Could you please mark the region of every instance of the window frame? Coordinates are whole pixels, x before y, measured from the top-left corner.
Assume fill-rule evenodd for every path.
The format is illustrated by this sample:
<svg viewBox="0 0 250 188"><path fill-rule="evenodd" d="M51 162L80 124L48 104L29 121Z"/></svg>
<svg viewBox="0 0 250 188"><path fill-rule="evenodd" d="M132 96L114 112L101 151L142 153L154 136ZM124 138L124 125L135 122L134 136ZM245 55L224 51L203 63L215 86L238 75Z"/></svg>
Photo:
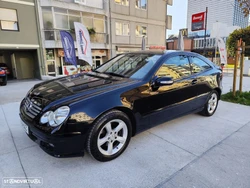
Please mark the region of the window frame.
<svg viewBox="0 0 250 188"><path fill-rule="evenodd" d="M148 27L146 26L141 25L137 24L135 28L135 36L138 37L143 37L143 36L147 37L148 33ZM137 25L138 26L142 28L143 27L147 28L146 29L146 35L137 35L136 30ZM139 32L140 34L140 31Z"/></svg>
<svg viewBox="0 0 250 188"><path fill-rule="evenodd" d="M116 36L130 36L130 24L126 22L123 22L115 21L115 32ZM118 23L122 25L122 32L121 33L123 34L117 34L116 31L116 24ZM124 25L128 25L128 34L124 34Z"/></svg>
<svg viewBox="0 0 250 188"><path fill-rule="evenodd" d="M19 23L18 19L19 21L18 16L17 9L14 9L1 7L0 8L5 9L11 10L15 10L16 14L17 21L16 19L16 21L10 20L1 20L0 18L0 29L3 31L8 31L19 32L20 30ZM16 22L17 24L17 30L9 29L4 29L2 26L2 21L9 22Z"/></svg>
<svg viewBox="0 0 250 188"><path fill-rule="evenodd" d="M136 3L135 6L135 8L139 10L142 10L147 11L148 7L147 9L148 5L148 0L144 0L146 1L146 8L144 8L146 9L142 8L141 4L141 0L137 0L134 2L137 3L135 2L139 1L139 3L140 7L136 7Z"/></svg>
<svg viewBox="0 0 250 188"><path fill-rule="evenodd" d="M82 5L86 5L86 1L88 0L74 0L74 4L75 3Z"/></svg>
<svg viewBox="0 0 250 188"><path fill-rule="evenodd" d="M130 2L128 1L130 0L124 0L128 2L128 5L126 5L122 4L122 0L121 1L120 3L116 2L116 0L114 0L115 4L123 6L129 7Z"/></svg>
<svg viewBox="0 0 250 188"><path fill-rule="evenodd" d="M196 56L188 56L190 67L191 71L191 75L197 75L203 73L212 69L213 68L209 63L202 59ZM206 69L197 73L193 73L193 69L191 63L191 58L196 58L202 61L208 65L210 67Z"/></svg>

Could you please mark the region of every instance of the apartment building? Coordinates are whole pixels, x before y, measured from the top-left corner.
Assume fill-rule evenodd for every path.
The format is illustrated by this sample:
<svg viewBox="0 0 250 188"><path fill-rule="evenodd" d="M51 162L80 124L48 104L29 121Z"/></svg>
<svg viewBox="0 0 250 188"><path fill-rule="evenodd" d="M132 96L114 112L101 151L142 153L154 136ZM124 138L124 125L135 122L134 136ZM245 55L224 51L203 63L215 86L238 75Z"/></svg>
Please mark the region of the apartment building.
<svg viewBox="0 0 250 188"><path fill-rule="evenodd" d="M21 79L40 78L43 73L42 60L42 49L40 43L39 30L39 26L37 23L37 16L36 1L32 0L23 0L17 1L9 0L0 1L0 63L5 63L11 71L10 77L16 79Z"/></svg>
<svg viewBox="0 0 250 188"><path fill-rule="evenodd" d="M60 30L64 30L70 32L75 40L74 22L79 22L83 24L88 28L90 32L90 36L92 52L93 66L95 67L100 65L104 62L109 58L109 43L107 23L107 13L105 2L102 0L39 0L38 3L40 24L41 30L41 34L43 43L45 60L46 74L51 76L60 75L65 75L65 71L70 72L74 71L74 66L69 64L70 63L65 62L63 49L60 34ZM87 64L87 63L79 59L78 58L78 54L76 50L78 68L77 72L85 71L84 70Z"/></svg>
<svg viewBox="0 0 250 188"><path fill-rule="evenodd" d="M171 5L173 1L159 0L110 0L110 27L111 27L110 31L111 40L110 38L111 46L110 44L112 56L120 53L136 51L141 49L142 37L145 36L146 49L157 46L165 46L166 37L166 33L167 17L167 5Z"/></svg>

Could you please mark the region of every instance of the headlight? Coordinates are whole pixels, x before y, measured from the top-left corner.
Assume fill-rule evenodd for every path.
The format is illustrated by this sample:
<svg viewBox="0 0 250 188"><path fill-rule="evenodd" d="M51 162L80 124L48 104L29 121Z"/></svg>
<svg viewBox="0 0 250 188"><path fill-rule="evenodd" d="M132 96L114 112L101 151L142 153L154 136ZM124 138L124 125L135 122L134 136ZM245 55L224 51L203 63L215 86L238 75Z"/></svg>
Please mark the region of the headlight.
<svg viewBox="0 0 250 188"><path fill-rule="evenodd" d="M54 112L54 120L57 125L59 125L67 118L70 111L70 108L68 106L64 106L59 108Z"/></svg>
<svg viewBox="0 0 250 188"><path fill-rule="evenodd" d="M40 119L40 123L48 123L51 127L55 127L63 123L68 116L69 112L70 112L70 108L68 106L64 106L59 108L54 112L50 111L49 111L44 114L43 115Z"/></svg>
<svg viewBox="0 0 250 188"><path fill-rule="evenodd" d="M52 111L49 111L44 114L43 115L40 119L40 123L44 124L49 122L49 118L50 114L54 114L53 113Z"/></svg>

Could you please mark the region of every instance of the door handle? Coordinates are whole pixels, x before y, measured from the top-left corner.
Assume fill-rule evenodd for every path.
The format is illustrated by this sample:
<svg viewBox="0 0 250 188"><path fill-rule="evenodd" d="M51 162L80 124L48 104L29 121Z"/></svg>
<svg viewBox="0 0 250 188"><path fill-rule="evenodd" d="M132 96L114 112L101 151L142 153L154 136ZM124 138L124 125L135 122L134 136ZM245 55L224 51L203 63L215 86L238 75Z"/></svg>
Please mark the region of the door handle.
<svg viewBox="0 0 250 188"><path fill-rule="evenodd" d="M192 80L192 85L198 84L196 83L198 82L197 79L193 79L195 80Z"/></svg>

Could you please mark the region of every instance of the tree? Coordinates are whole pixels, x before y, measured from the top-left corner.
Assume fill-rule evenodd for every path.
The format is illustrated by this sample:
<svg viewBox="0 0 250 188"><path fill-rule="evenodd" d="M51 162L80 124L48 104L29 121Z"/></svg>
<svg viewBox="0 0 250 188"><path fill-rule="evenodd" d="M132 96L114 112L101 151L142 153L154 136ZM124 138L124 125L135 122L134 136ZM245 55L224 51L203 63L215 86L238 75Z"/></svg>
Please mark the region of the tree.
<svg viewBox="0 0 250 188"><path fill-rule="evenodd" d="M235 49L237 42L238 39L239 41L241 37L243 42L244 41L246 45L250 45L250 26L246 27L248 28L238 29L234 31L234 32L230 34L227 40L227 46L228 54L231 56L235 56ZM250 56L250 49L246 49L245 54L245 56Z"/></svg>
<svg viewBox="0 0 250 188"><path fill-rule="evenodd" d="M236 0L238 1L240 6L242 9L245 16L245 17L249 16L250 11L249 13L250 9L250 0Z"/></svg>

